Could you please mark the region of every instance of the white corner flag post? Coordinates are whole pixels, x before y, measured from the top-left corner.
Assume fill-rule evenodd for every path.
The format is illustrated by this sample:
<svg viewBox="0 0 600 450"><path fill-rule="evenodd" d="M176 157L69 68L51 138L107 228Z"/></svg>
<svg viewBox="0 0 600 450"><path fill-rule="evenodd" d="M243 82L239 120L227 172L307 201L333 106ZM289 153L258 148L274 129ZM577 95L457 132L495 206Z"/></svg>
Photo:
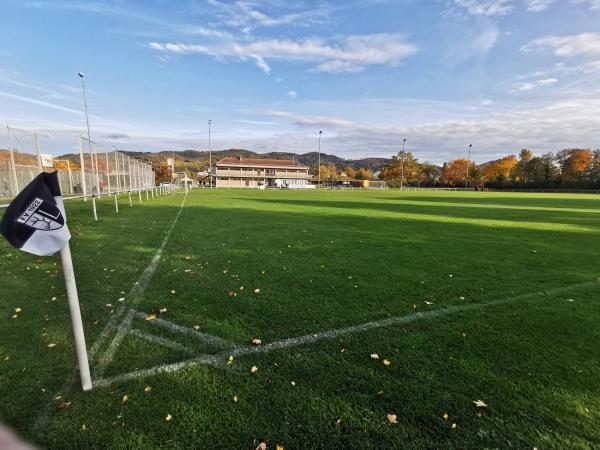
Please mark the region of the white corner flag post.
<svg viewBox="0 0 600 450"><path fill-rule="evenodd" d="M82 387L84 391L92 389L92 385L83 327L69 243L71 236L67 226L66 217L57 172L48 173L44 171L34 178L13 200L7 208L0 223L0 233L15 247L29 253L39 256L51 256L60 251L73 330Z"/></svg>

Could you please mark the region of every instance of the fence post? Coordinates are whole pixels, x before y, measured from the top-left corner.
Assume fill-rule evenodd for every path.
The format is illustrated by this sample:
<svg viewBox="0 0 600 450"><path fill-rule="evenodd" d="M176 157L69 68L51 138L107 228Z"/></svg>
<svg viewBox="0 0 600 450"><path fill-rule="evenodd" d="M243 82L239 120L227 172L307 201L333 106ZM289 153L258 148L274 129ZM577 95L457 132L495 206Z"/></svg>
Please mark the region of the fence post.
<svg viewBox="0 0 600 450"><path fill-rule="evenodd" d="M43 167L42 160L39 148L38 138L37 133L33 134L34 145L36 150L38 163L39 173L43 172Z"/></svg>
<svg viewBox="0 0 600 450"><path fill-rule="evenodd" d="M13 179L13 188L14 186L13 196L17 195L19 191L18 185L18 181L16 171L14 155L14 151L12 143L12 137L10 132L10 128L7 124L7 130L9 142L10 160L10 169Z"/></svg>
<svg viewBox="0 0 600 450"><path fill-rule="evenodd" d="M82 138L80 135L79 140L80 158L81 180L82 190L84 201L87 201L87 192L85 174L85 169L84 158L83 149Z"/></svg>
<svg viewBox="0 0 600 450"><path fill-rule="evenodd" d="M108 193L110 196L111 192L110 175L109 162L108 155L108 151L106 151L105 154L105 160L106 166L105 170L107 177L107 181Z"/></svg>
<svg viewBox="0 0 600 450"><path fill-rule="evenodd" d="M98 220L96 206L96 195L94 194L92 194L92 198L93 210L94 219L97 221Z"/></svg>
<svg viewBox="0 0 600 450"><path fill-rule="evenodd" d="M116 213L120 212L119 211L118 204L118 195L115 191L114 196L114 200Z"/></svg>

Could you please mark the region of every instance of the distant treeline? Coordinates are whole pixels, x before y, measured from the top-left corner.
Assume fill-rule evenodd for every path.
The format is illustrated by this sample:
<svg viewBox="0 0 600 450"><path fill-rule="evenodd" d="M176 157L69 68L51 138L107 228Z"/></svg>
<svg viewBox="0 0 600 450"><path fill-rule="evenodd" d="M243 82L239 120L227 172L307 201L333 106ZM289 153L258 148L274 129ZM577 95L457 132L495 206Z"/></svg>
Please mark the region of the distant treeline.
<svg viewBox="0 0 600 450"><path fill-rule="evenodd" d="M427 162L421 163L409 152L400 152L381 171L379 178L387 181L391 187L406 186L425 186L464 187L480 187L522 189L600 189L600 150L580 149L565 149L555 153L548 153L535 156L531 150L523 149L518 156L509 155L497 160L478 165L466 159L457 159L446 162L441 167Z"/></svg>

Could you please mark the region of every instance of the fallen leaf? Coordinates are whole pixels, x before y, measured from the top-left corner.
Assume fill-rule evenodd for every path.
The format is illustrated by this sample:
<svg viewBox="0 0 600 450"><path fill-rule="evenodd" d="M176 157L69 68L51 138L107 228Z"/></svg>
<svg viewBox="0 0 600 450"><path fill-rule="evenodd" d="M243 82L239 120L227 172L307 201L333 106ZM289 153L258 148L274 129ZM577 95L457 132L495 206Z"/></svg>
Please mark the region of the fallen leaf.
<svg viewBox="0 0 600 450"><path fill-rule="evenodd" d="M14 309L15 313L20 313L22 310L22 308L18 307Z"/></svg>
<svg viewBox="0 0 600 450"><path fill-rule="evenodd" d="M152 387L148 385L149 386L147 386L144 388L144 392L148 393L152 391Z"/></svg>
<svg viewBox="0 0 600 450"><path fill-rule="evenodd" d="M72 408L72 402L62 402L58 407L59 410L64 410Z"/></svg>
<svg viewBox="0 0 600 450"><path fill-rule="evenodd" d="M18 315L16 314L12 316L12 319L14 319L18 318Z"/></svg>
<svg viewBox="0 0 600 450"><path fill-rule="evenodd" d="M379 359L379 355L375 353L374 353L370 355L370 359L374 360L378 360Z"/></svg>
<svg viewBox="0 0 600 450"><path fill-rule="evenodd" d="M487 407L487 405L484 401L480 400L476 400L472 402L474 403L476 407Z"/></svg>
<svg viewBox="0 0 600 450"><path fill-rule="evenodd" d="M392 424L396 424L398 423L397 419L397 415L393 414L388 414L387 416L388 422Z"/></svg>
<svg viewBox="0 0 600 450"><path fill-rule="evenodd" d="M295 381L291 381L291 385L294 386L296 385Z"/></svg>
<svg viewBox="0 0 600 450"><path fill-rule="evenodd" d="M193 328L195 330L199 330L200 328L200 326L198 325L194 325Z"/></svg>
<svg viewBox="0 0 600 450"><path fill-rule="evenodd" d="M252 340L252 344L255 345L260 345L262 344L262 340L260 339L255 338L253 339Z"/></svg>
<svg viewBox="0 0 600 450"><path fill-rule="evenodd" d="M391 361L387 360L389 359L384 359L383 362L384 365L387 366L391 365Z"/></svg>
<svg viewBox="0 0 600 450"><path fill-rule="evenodd" d="M574 299L570 298L567 298L566 301L570 302L574 302Z"/></svg>
<svg viewBox="0 0 600 450"><path fill-rule="evenodd" d="M50 343L46 346L49 348L53 348L56 347L56 344L54 343Z"/></svg>
<svg viewBox="0 0 600 450"><path fill-rule="evenodd" d="M267 444L265 442L261 442L256 448L255 450L267 450Z"/></svg>
<svg viewBox="0 0 600 450"><path fill-rule="evenodd" d="M173 288L170 292L172 293L170 294L175 294L176 292L175 288L174 290Z"/></svg>
<svg viewBox="0 0 600 450"><path fill-rule="evenodd" d="M425 301L423 302L427 305L431 305L434 303L430 301Z"/></svg>
<svg viewBox="0 0 600 450"><path fill-rule="evenodd" d="M238 397L236 394L233 398L233 401L236 402L238 401Z"/></svg>
<svg viewBox="0 0 600 450"><path fill-rule="evenodd" d="M113 305L110 303L108 303L104 306L111 308Z"/></svg>
<svg viewBox="0 0 600 450"><path fill-rule="evenodd" d="M256 366L252 366L252 368L250 370L251 373L254 374L258 371L258 367Z"/></svg>
<svg viewBox="0 0 600 450"><path fill-rule="evenodd" d="M171 421L173 417L171 416L173 415L169 414L165 417L165 419L167 422Z"/></svg>
<svg viewBox="0 0 600 450"><path fill-rule="evenodd" d="M124 403L128 401L128 396L127 394L123 396L122 399L122 403Z"/></svg>
<svg viewBox="0 0 600 450"><path fill-rule="evenodd" d="M259 288L255 288L257 289L254 289L254 293L258 293L256 294L260 293L260 289Z"/></svg>
<svg viewBox="0 0 600 450"><path fill-rule="evenodd" d="M413 309L416 309L418 307L416 306L418 305L414 304L412 305Z"/></svg>
<svg viewBox="0 0 600 450"><path fill-rule="evenodd" d="M126 298L122 297L117 300L120 302L122 302L126 300L124 299Z"/></svg>
<svg viewBox="0 0 600 450"><path fill-rule="evenodd" d="M185 269L184 272L187 273L191 273L192 272L191 269Z"/></svg>
<svg viewBox="0 0 600 450"><path fill-rule="evenodd" d="M456 423L452 423L451 428L452 429L456 429L457 425Z"/></svg>
<svg viewBox="0 0 600 450"><path fill-rule="evenodd" d="M185 256L186 261L187 260L190 260L191 258L191 256Z"/></svg>
<svg viewBox="0 0 600 450"><path fill-rule="evenodd" d="M161 308L159 311L160 314L163 314L167 312L167 308Z"/></svg>
<svg viewBox="0 0 600 450"><path fill-rule="evenodd" d="M228 358L228 360L227 364L232 364L234 360L234 358L231 354Z"/></svg>
<svg viewBox="0 0 600 450"><path fill-rule="evenodd" d="M237 296L237 292L233 291L229 291L228 294L229 297L232 298L236 297Z"/></svg>
<svg viewBox="0 0 600 450"><path fill-rule="evenodd" d="M277 445L276 448L276 450L284 450L284 446L280 445Z"/></svg>
<svg viewBox="0 0 600 450"><path fill-rule="evenodd" d="M157 318L155 314L148 314L145 318L145 320L149 321L156 320L156 318Z"/></svg>
<svg viewBox="0 0 600 450"><path fill-rule="evenodd" d="M447 413L445 411L443 415L443 417L442 415L444 421L447 421L449 417Z"/></svg>

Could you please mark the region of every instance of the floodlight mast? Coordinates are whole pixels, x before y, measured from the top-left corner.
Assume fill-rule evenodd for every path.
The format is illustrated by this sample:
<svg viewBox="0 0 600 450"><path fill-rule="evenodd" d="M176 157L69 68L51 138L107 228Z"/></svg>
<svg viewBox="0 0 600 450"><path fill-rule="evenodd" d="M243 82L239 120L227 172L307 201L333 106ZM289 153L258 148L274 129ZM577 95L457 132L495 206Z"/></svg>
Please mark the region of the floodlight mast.
<svg viewBox="0 0 600 450"><path fill-rule="evenodd" d="M466 173L465 188L468 188L468 183L470 164L470 160L471 150L473 145L471 144L470 143L468 150L467 169Z"/></svg>
<svg viewBox="0 0 600 450"><path fill-rule="evenodd" d="M89 118L87 100L85 77L84 73L78 71L78 76L81 78L82 84L85 111L88 141L88 149L91 157L92 169L94 164L93 159L91 144L91 136L90 131Z"/></svg>
<svg viewBox="0 0 600 450"><path fill-rule="evenodd" d="M321 154L320 156L321 150L321 138L323 131L321 130L319 131L318 140L318 187L320 187L321 183L321 175L320 171L321 165Z"/></svg>
<svg viewBox="0 0 600 450"><path fill-rule="evenodd" d="M405 148L405 144L407 140L405 137L403 140L402 154L401 163L401 182L400 189L403 190L404 169L404 164Z"/></svg>
<svg viewBox="0 0 600 450"><path fill-rule="evenodd" d="M208 120L208 136L209 156L209 183L211 190L212 188L212 157L211 136L211 128L212 120Z"/></svg>

